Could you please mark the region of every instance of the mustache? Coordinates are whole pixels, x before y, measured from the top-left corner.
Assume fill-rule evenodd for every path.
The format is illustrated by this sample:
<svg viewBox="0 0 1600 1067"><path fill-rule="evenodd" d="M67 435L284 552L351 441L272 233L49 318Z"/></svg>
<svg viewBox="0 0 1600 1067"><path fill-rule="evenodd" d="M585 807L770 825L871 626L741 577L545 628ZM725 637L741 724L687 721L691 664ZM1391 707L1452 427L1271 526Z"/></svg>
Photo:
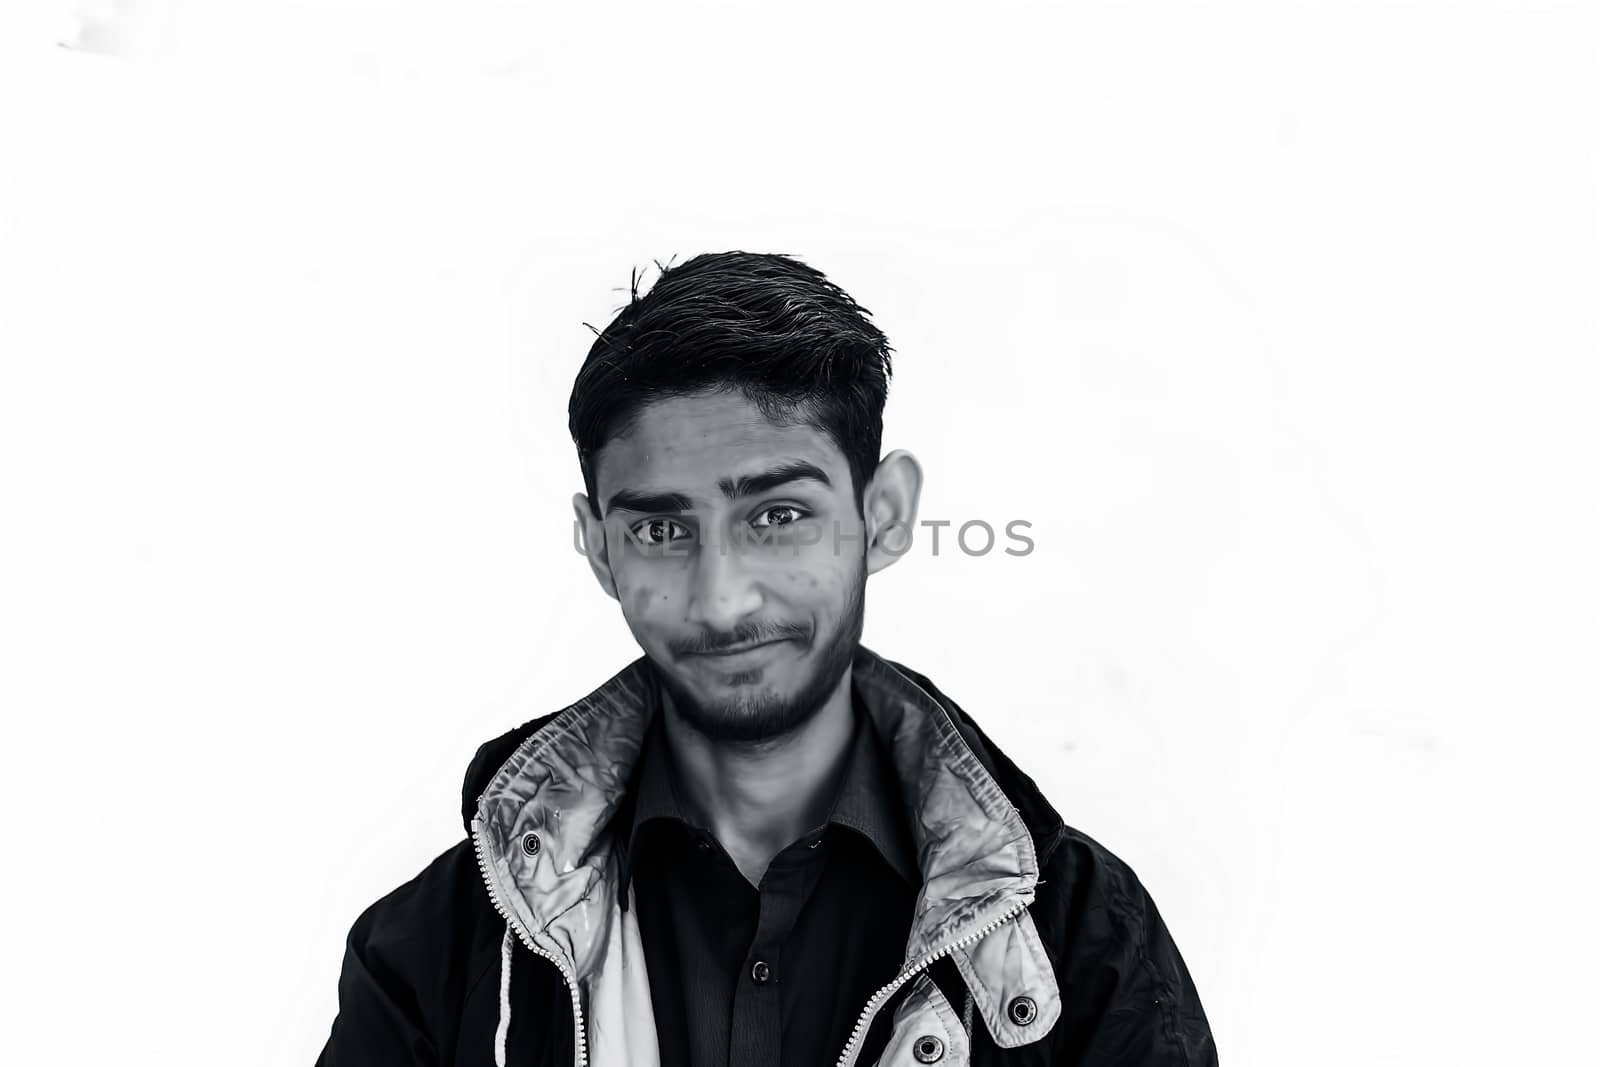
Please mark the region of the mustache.
<svg viewBox="0 0 1600 1067"><path fill-rule="evenodd" d="M695 638L669 641L666 646L675 655L715 654L734 647L788 639L803 639L809 636L810 628L797 623L774 622L745 624L725 633L706 633Z"/></svg>

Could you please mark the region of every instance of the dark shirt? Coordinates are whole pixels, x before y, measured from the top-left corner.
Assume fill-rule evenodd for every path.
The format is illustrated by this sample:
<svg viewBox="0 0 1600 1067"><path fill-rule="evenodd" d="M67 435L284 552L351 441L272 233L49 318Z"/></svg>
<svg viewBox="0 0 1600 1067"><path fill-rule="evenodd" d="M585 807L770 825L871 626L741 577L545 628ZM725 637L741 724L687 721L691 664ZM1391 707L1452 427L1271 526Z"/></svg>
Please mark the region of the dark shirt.
<svg viewBox="0 0 1600 1067"><path fill-rule="evenodd" d="M776 855L757 888L746 879L710 831L686 818L674 792L673 773L658 715L645 738L624 862L624 878L633 878L637 916L649 978L662 1067L815 1067L836 1062L870 996L899 973L921 879L893 768L857 698L854 733L839 791L827 820ZM889 1028L874 1026L858 1063L876 1060Z"/></svg>

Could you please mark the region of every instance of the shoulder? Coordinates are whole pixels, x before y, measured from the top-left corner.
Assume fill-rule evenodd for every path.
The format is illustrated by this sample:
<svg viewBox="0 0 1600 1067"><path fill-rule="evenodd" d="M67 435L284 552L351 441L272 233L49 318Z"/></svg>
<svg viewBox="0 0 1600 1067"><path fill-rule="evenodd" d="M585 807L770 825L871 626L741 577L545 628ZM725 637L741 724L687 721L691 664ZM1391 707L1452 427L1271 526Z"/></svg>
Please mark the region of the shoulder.
<svg viewBox="0 0 1600 1067"><path fill-rule="evenodd" d="M1064 823L1041 853L1040 879L1035 904L1036 920L1049 930L1059 949L1088 964L1130 953L1137 957L1146 954L1154 938L1152 926L1160 921L1151 896L1132 867L1098 840Z"/></svg>
<svg viewBox="0 0 1600 1067"><path fill-rule="evenodd" d="M1087 902L1091 897L1100 905L1127 911L1146 892L1133 868L1102 843L1081 830L1063 823L1040 851L1041 884L1039 893L1068 905Z"/></svg>
<svg viewBox="0 0 1600 1067"><path fill-rule="evenodd" d="M1076 1049L1107 1042L1150 1048L1152 1063L1215 1064L1215 1051L1206 1017L1189 971L1151 895L1132 868L1103 844L1071 826L1062 826L1049 850L1041 855L1041 878L1031 911L1061 988L1074 990L1066 1008L1061 1040ZM1089 1055L1084 1062L1101 1062Z"/></svg>
<svg viewBox="0 0 1600 1067"><path fill-rule="evenodd" d="M361 913L350 929L347 949L368 970L410 983L419 979L438 988L451 988L459 996L465 995L497 959L501 925L481 882L471 841L462 840L436 857L414 877L379 898Z"/></svg>

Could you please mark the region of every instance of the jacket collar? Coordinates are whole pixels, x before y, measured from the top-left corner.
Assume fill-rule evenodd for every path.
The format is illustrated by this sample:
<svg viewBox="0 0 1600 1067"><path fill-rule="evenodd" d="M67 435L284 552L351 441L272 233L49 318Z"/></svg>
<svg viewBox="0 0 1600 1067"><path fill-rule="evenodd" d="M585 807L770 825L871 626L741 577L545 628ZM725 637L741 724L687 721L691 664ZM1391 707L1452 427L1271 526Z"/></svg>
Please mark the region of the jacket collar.
<svg viewBox="0 0 1600 1067"><path fill-rule="evenodd" d="M610 827L638 762L647 729L660 703L652 667L641 657L583 699L542 722L499 763L476 798L472 821L491 891L507 915L581 980L600 964L620 905L618 854ZM983 749L982 735L953 708L947 709L907 672L859 645L853 665L854 685L896 772L896 788L906 808L922 882L906 947L906 966L972 940L1032 902L1040 875L1035 835L973 748ZM484 746L478 761L497 759L503 747ZM1059 818L1050 812L1040 832L1059 826ZM1038 940L1026 922L1030 950Z"/></svg>

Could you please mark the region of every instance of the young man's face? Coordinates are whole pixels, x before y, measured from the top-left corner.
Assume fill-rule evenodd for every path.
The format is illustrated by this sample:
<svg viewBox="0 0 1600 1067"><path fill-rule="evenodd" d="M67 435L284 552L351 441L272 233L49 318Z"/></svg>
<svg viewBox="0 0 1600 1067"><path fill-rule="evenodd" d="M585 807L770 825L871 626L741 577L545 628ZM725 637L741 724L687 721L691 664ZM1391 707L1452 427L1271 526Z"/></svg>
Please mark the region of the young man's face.
<svg viewBox="0 0 1600 1067"><path fill-rule="evenodd" d="M803 423L775 424L739 392L661 399L644 408L629 431L610 440L597 457L594 484L604 524L586 522L590 557L603 586L618 599L631 633L658 669L682 716L707 736L722 740L760 740L778 736L804 723L839 685L860 637L869 543L846 458L828 435Z"/></svg>

